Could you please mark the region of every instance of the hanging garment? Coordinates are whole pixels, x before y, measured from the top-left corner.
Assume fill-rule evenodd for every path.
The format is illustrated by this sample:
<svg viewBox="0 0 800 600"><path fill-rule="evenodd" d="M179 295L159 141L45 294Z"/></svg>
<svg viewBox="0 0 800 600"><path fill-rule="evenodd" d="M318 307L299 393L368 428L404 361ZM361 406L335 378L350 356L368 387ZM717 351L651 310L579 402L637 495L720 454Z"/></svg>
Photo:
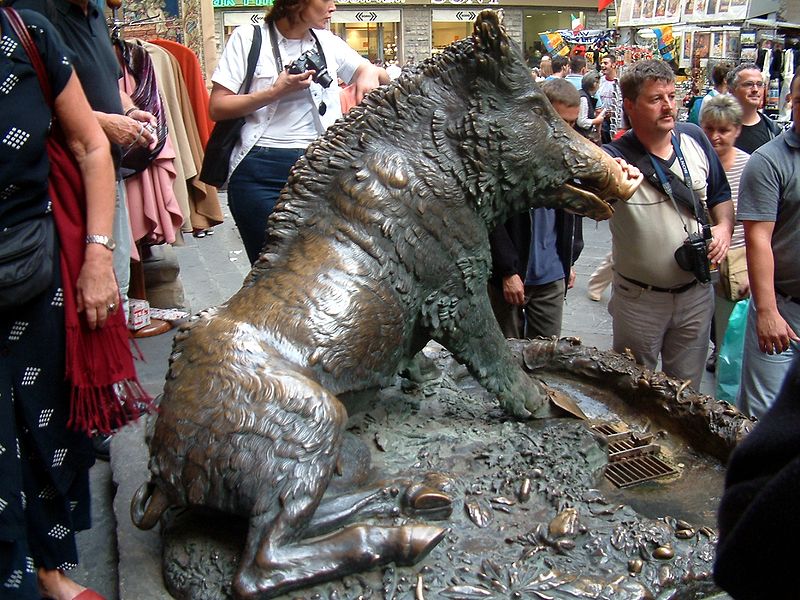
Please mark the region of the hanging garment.
<svg viewBox="0 0 800 600"><path fill-rule="evenodd" d="M757 63L762 72L762 77L766 80L764 81L769 81L770 73L770 69L772 62L772 49L766 48L759 52L759 61L762 61L762 56L761 52L763 52L763 62L759 64Z"/></svg>
<svg viewBox="0 0 800 600"><path fill-rule="evenodd" d="M133 239L137 242L141 241L149 245L175 242L184 218L173 191L173 185L176 177L175 164L175 152L167 136L160 152L145 170L125 180L127 199ZM136 74L129 69L133 65L140 65L151 72L153 68L149 56L143 48L129 42L123 42L131 56L135 56L135 60L123 63L123 77L120 81L120 88L130 95L137 90ZM139 258L134 246L132 250L132 258ZM158 86L151 85L152 93L158 93ZM141 74L138 81L142 81Z"/></svg>
<svg viewBox="0 0 800 600"><path fill-rule="evenodd" d="M186 88L178 62L170 53L159 46L146 42L139 42L152 59L165 103L174 123L172 130L180 141L176 146L176 152L184 167L189 194L189 230L204 230L222 222L223 218L216 188L210 186L199 180L198 174L203 158L203 150L188 92Z"/></svg>
<svg viewBox="0 0 800 600"><path fill-rule="evenodd" d="M114 42L121 65L134 76L135 82L134 88L129 95L135 106L152 114L155 118L156 124L153 132L156 138L156 144L151 147L144 147L138 144L123 149L120 171L123 178L129 177L144 170L159 154L164 145L168 133L163 107L163 102L159 94L152 62L147 54L143 52L132 52L131 47L127 45L119 38L115 38Z"/></svg>
<svg viewBox="0 0 800 600"><path fill-rule="evenodd" d="M792 58L793 50L787 50L785 54L783 76L783 82L780 93L779 102L779 120L784 121L791 121L791 106L787 99L790 92L791 82L795 73L794 59Z"/></svg>
<svg viewBox="0 0 800 600"><path fill-rule="evenodd" d="M214 124L209 115L209 93L203 77L199 61L194 52L187 47L174 41L162 39L155 39L150 42L163 48L173 55L178 62L193 110L202 147L205 149L209 136Z"/></svg>
<svg viewBox="0 0 800 600"><path fill-rule="evenodd" d="M164 100L163 108L166 116L169 134L168 138L175 154L174 168L176 173L176 177L173 187L173 192L183 215L182 232L192 232L190 203L187 182L198 173L193 161L187 135L181 119L176 121L173 117L170 99L176 97L177 91L169 68L165 68L163 64L167 61L166 50L157 55L148 54L152 61L159 89Z"/></svg>

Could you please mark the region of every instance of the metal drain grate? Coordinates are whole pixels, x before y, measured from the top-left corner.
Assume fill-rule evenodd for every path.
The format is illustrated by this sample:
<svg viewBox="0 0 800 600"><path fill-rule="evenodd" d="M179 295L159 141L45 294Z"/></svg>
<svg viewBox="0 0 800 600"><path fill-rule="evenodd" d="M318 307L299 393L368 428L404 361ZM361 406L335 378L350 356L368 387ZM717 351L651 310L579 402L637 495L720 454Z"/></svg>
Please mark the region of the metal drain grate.
<svg viewBox="0 0 800 600"><path fill-rule="evenodd" d="M666 476L676 474L677 471L658 457L651 455L631 458L609 463L606 468L605 473L606 478L619 488L629 487L636 484Z"/></svg>
<svg viewBox="0 0 800 600"><path fill-rule="evenodd" d="M608 443L608 451L609 463L606 467L605 474L606 478L619 488L623 488L669 475L677 474L676 470L658 456L662 449L656 444L651 443L652 435L648 434L639 436L629 431L620 431L611 424L604 423L591 427L594 431L604 437Z"/></svg>

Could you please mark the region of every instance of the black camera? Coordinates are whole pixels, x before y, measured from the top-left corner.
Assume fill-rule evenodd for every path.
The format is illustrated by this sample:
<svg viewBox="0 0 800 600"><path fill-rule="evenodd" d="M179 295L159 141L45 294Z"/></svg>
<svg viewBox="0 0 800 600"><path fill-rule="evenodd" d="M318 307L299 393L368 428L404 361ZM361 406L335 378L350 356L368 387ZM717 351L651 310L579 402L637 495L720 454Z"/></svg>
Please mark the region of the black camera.
<svg viewBox="0 0 800 600"><path fill-rule="evenodd" d="M298 74L313 70L315 74L311 79L320 85L324 88L328 88L333 82L333 81L328 71L327 66L325 61L316 48L312 48L300 55L296 60L286 67L289 74Z"/></svg>
<svg viewBox="0 0 800 600"><path fill-rule="evenodd" d="M710 225L704 224L701 233L691 233L679 248L674 253L675 258L679 266L684 270L692 273L700 283L706 283L711 280L711 276L708 258L708 243L712 237Z"/></svg>

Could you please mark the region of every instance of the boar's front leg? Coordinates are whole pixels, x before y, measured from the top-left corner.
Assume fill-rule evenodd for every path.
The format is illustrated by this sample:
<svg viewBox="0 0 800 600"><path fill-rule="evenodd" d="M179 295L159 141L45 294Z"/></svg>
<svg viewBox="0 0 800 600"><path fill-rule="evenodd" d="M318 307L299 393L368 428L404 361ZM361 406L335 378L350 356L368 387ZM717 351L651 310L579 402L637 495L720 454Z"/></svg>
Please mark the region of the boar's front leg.
<svg viewBox="0 0 800 600"><path fill-rule="evenodd" d="M455 358L467 367L472 375L489 391L497 395L501 404L506 411L518 418L536 418L550 416L549 399L541 385L534 379L528 376L513 356L492 312L487 294L479 294L460 301L454 326L440 329L432 334L433 338L451 351Z"/></svg>

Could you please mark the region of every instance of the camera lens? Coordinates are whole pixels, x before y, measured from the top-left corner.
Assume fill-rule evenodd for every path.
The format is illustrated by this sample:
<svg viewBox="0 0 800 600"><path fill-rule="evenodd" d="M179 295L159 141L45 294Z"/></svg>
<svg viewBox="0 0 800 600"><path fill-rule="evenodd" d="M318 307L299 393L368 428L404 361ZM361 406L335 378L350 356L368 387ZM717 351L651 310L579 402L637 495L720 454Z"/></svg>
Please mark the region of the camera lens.
<svg viewBox="0 0 800 600"><path fill-rule="evenodd" d="M324 88L328 88L333 82L333 81L328 72L326 68L317 73L314 79L320 85Z"/></svg>

